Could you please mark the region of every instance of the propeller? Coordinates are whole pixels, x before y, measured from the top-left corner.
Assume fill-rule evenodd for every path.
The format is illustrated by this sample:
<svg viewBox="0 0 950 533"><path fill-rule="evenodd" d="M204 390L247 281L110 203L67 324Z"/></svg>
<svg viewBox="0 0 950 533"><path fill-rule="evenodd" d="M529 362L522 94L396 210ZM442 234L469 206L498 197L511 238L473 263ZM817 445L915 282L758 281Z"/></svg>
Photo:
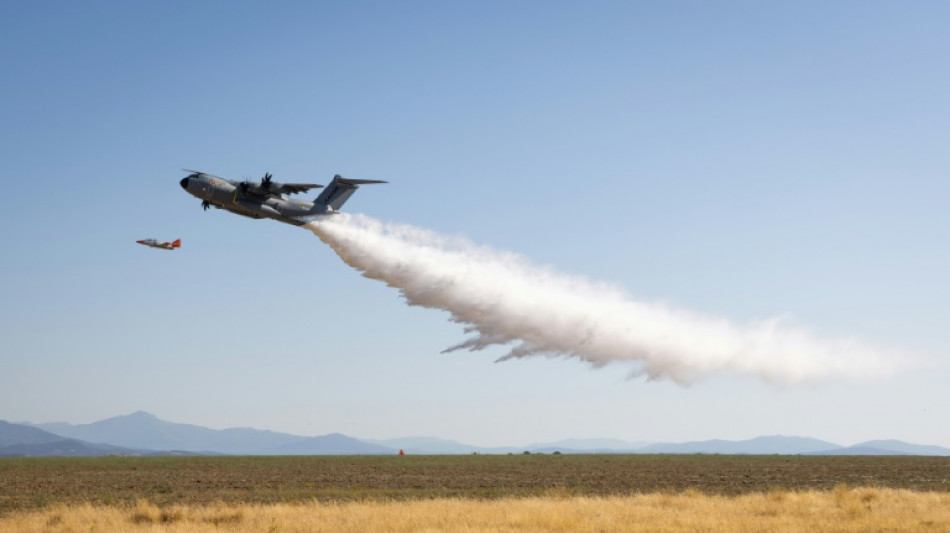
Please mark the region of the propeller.
<svg viewBox="0 0 950 533"><path fill-rule="evenodd" d="M269 191L270 189L271 184L272 180L272 176L269 172L264 174L264 176L261 181L261 188L266 191Z"/></svg>
<svg viewBox="0 0 950 533"><path fill-rule="evenodd" d="M210 206L211 208L211 204L208 200L204 200L201 205L203 206L201 207L205 210L209 209Z"/></svg>

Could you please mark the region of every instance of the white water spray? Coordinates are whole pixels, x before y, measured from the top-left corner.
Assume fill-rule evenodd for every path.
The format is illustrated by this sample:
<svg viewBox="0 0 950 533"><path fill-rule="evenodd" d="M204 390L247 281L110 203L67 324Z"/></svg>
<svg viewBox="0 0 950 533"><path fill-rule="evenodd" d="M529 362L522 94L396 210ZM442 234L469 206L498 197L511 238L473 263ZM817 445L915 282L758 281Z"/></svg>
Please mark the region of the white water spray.
<svg viewBox="0 0 950 533"><path fill-rule="evenodd" d="M449 311L453 321L465 324L465 331L476 336L446 350L477 350L494 345L514 345L501 360L540 354L574 356L597 366L615 362L631 362L635 373L654 379L669 378L683 385L717 373L755 376L771 382L790 383L832 377L862 378L891 373L894 363L882 351L853 339L821 339L800 328L789 326L777 318L741 325L725 320L634 299L612 285L592 282L532 265L520 256L477 246L463 239L449 238L413 226L382 223L367 216L342 214L306 225L348 264L368 277L398 288L409 304Z"/></svg>

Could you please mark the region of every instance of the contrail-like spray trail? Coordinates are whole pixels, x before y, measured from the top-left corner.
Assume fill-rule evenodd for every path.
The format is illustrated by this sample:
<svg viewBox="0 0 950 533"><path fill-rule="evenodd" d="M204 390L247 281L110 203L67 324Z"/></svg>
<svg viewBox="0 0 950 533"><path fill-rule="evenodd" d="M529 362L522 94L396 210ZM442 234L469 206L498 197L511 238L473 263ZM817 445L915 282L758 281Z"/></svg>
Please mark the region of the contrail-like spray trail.
<svg viewBox="0 0 950 533"><path fill-rule="evenodd" d="M771 382L788 383L832 377L862 378L891 373L894 361L880 350L852 339L821 339L800 328L789 326L776 319L740 325L730 321L633 299L617 287L535 266L516 254L505 253L408 225L386 224L365 216L343 214L306 225L350 266L399 290L409 304L449 311L453 320L466 325L465 331L476 336L446 350L477 350L493 345L513 346L501 360L540 354L561 354L577 357L598 367L613 362L633 362L635 374L644 374L651 379L669 378L683 385L717 373L756 376Z"/></svg>

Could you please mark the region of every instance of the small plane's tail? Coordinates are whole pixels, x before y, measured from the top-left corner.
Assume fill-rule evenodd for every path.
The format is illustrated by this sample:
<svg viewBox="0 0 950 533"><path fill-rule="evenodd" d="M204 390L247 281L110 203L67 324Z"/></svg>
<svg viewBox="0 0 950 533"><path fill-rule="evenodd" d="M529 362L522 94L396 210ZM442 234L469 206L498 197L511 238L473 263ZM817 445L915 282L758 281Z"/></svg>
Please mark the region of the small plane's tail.
<svg viewBox="0 0 950 533"><path fill-rule="evenodd" d="M181 239L177 239L171 243L171 246L174 248L180 248L181 246Z"/></svg>
<svg viewBox="0 0 950 533"><path fill-rule="evenodd" d="M360 185L369 184L387 183L386 181L376 180L347 179L337 174L332 181L321 193L314 202L314 213L319 214L329 212L333 212L339 210Z"/></svg>

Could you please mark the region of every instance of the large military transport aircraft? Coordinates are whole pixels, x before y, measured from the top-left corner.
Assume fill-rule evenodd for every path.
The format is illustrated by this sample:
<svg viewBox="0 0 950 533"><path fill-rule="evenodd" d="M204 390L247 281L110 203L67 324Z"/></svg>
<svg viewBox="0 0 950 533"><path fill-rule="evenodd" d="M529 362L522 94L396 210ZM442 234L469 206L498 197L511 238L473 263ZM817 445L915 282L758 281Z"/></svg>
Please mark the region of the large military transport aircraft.
<svg viewBox="0 0 950 533"><path fill-rule="evenodd" d="M190 194L202 200L202 207L206 210L212 206L255 219L268 218L299 226L303 225L317 216L335 214L361 184L387 183L385 181L350 179L337 175L313 202L287 198L282 195L300 193L315 188L323 188L321 184L297 183L280 183L273 181L270 173L265 174L259 183L246 181L238 182L197 171L186 171L191 173L180 181L180 185Z"/></svg>

